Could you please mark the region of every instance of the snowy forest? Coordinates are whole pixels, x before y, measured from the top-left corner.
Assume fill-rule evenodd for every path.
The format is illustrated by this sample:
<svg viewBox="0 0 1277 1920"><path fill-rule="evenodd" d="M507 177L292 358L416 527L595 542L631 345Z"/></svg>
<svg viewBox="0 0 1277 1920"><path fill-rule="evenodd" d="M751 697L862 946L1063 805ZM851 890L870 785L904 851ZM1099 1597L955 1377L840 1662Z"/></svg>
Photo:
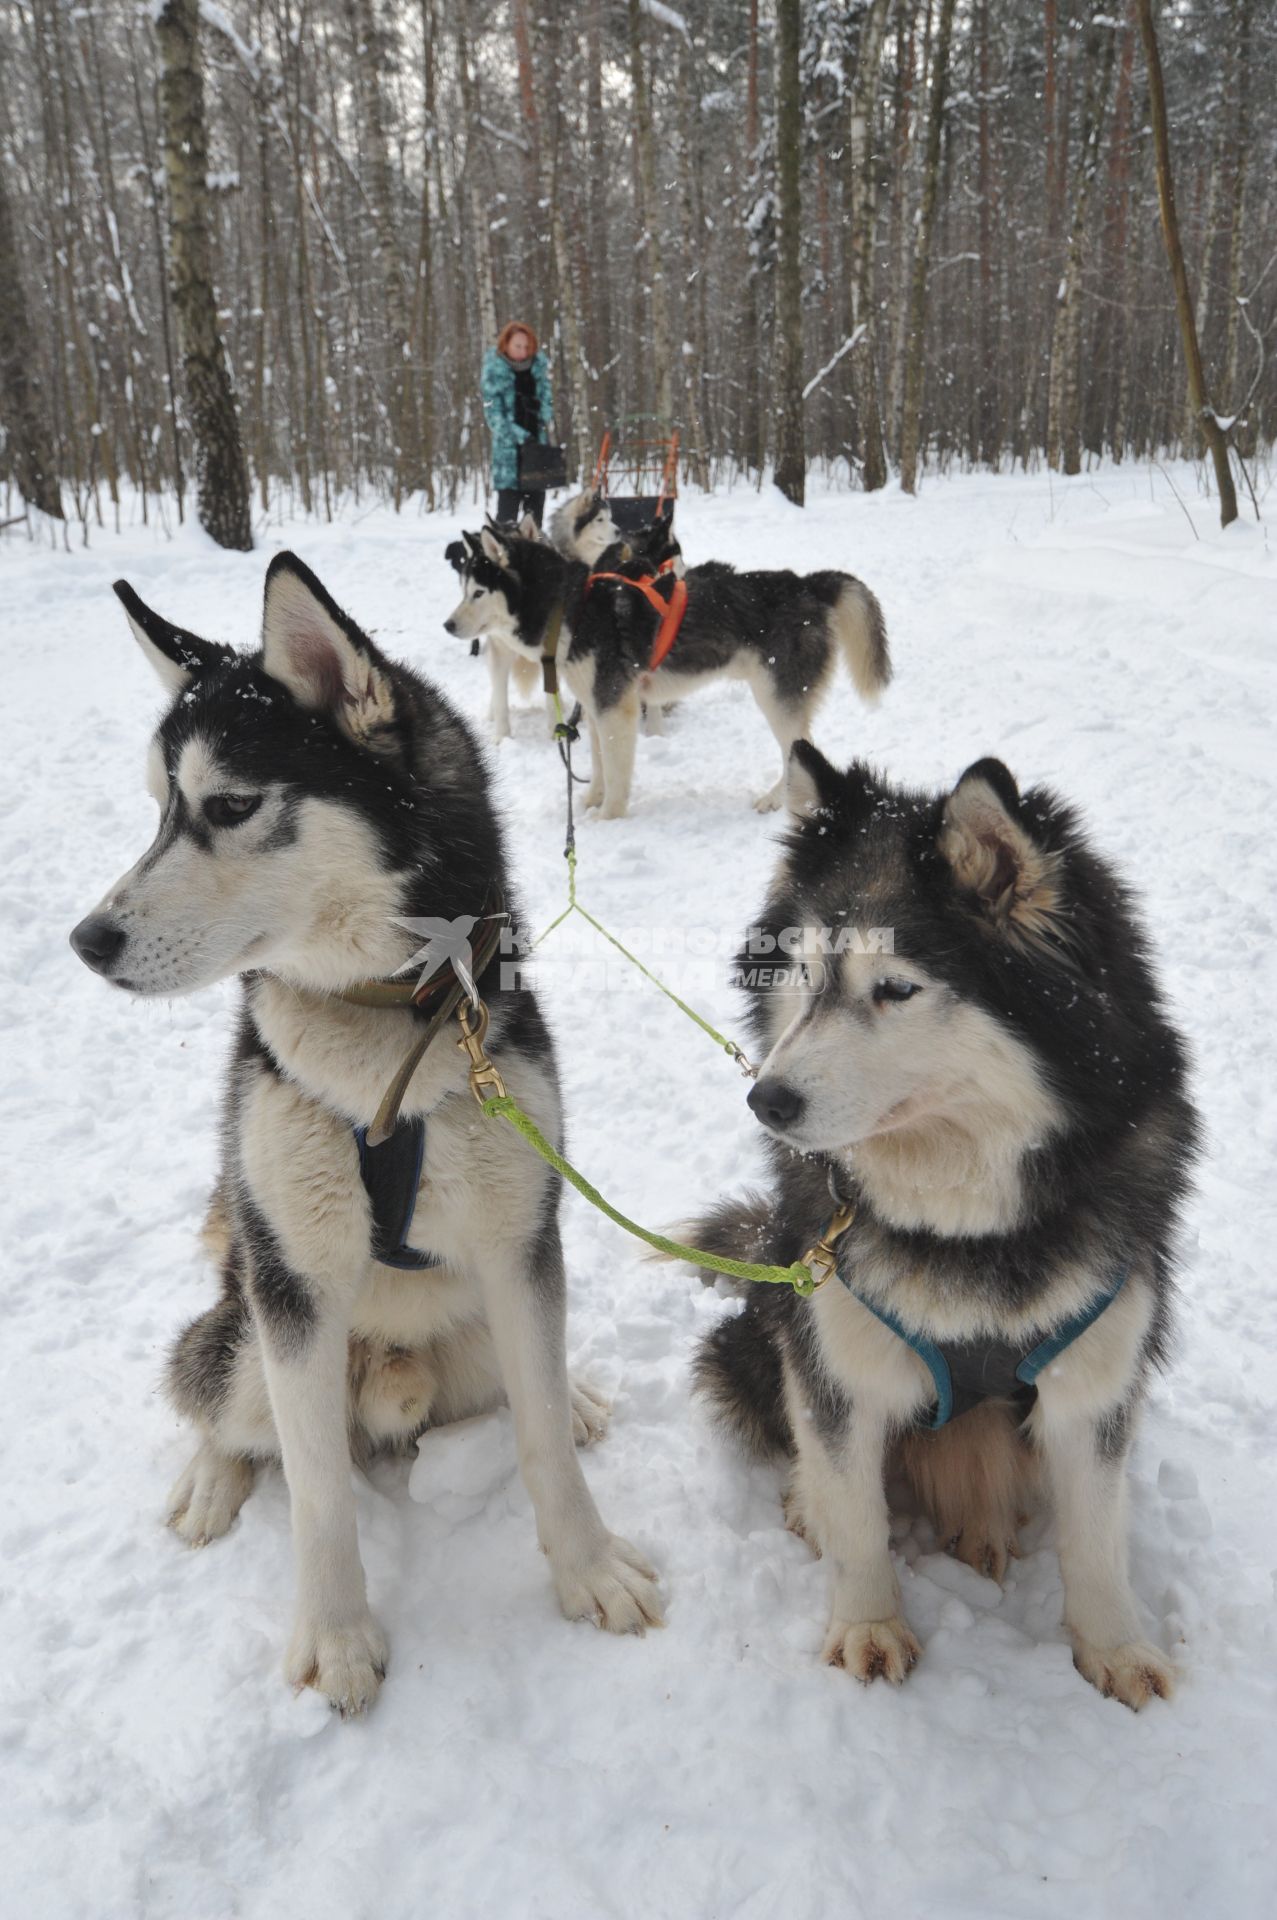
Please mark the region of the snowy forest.
<svg viewBox="0 0 1277 1920"><path fill-rule="evenodd" d="M686 478L706 486L770 470L793 499L816 461L869 490L933 467L1046 463L1076 473L1090 456L1201 455L1216 420L1243 499L1248 462L1277 426L1277 388L1264 369L1277 315L1277 11L1258 0L816 0L563 0L146 0L7 0L0 19L0 474L10 517L28 500L71 521L109 518L125 487L189 510L197 483L212 496L203 520L225 544L249 545L251 517L279 499L324 516L344 494L449 504L483 476L489 447L476 391L481 353L511 316L531 323L551 350L558 430L574 473L587 473L605 427L625 445L679 430ZM1140 11L1160 46L1169 155L1203 388L1193 399L1159 211L1155 122Z"/></svg>

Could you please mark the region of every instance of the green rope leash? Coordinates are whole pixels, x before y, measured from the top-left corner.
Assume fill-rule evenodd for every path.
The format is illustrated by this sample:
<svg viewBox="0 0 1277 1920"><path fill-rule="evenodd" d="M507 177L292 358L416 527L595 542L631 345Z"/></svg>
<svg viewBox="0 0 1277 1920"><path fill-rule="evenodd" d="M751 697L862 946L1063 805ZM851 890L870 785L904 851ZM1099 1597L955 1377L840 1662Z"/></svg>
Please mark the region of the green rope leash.
<svg viewBox="0 0 1277 1920"><path fill-rule="evenodd" d="M798 1261L787 1267L746 1262L698 1250L645 1229L619 1212L549 1143L531 1119L508 1094L482 1099L484 1116L505 1119L547 1163L565 1178L587 1201L624 1230L665 1255L746 1281L790 1285L798 1295L809 1297L819 1284L808 1265Z"/></svg>
<svg viewBox="0 0 1277 1920"><path fill-rule="evenodd" d="M565 721L557 685L551 691L556 719L555 736L559 740L567 776L567 831L565 855L568 866L568 904L532 943L536 949L575 912L617 950L630 964L659 990L740 1066L746 1076L753 1077L755 1070L741 1047L712 1026L648 968L578 901L576 888L577 862L572 794L571 745L576 730Z"/></svg>

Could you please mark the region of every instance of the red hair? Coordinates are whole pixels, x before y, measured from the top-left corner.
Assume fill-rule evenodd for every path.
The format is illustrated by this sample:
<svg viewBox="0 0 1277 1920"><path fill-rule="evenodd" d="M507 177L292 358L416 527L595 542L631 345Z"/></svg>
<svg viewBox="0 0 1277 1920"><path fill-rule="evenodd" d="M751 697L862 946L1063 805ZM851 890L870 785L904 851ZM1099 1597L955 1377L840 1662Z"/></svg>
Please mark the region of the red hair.
<svg viewBox="0 0 1277 1920"><path fill-rule="evenodd" d="M525 323L517 321L510 321L501 329L496 342L497 351L508 357L509 342L517 333L524 333L531 343L531 357L536 355L539 350L538 338L533 328Z"/></svg>

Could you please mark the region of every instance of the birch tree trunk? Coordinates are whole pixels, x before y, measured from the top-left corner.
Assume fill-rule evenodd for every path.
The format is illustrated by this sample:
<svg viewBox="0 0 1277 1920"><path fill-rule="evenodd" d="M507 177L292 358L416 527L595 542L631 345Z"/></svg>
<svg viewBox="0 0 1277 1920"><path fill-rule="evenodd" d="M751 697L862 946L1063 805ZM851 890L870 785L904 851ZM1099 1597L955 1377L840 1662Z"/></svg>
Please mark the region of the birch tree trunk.
<svg viewBox="0 0 1277 1920"><path fill-rule="evenodd" d="M232 382L219 327L213 281L208 186L208 150L198 32L197 0L164 0L155 21L162 66L160 93L164 132L165 174L168 188L170 272L196 460L197 513L202 526L220 546L237 550L252 549L249 485Z"/></svg>
<svg viewBox="0 0 1277 1920"><path fill-rule="evenodd" d="M949 57L955 0L942 0L932 65L932 81L922 193L915 244L907 328L907 346L902 403L900 462L902 490L915 493L920 447L920 432L929 264L939 179L943 125L949 73Z"/></svg>
<svg viewBox="0 0 1277 1920"><path fill-rule="evenodd" d="M1241 401L1238 391L1238 353L1240 330L1241 272L1247 176L1250 139L1250 49L1253 0L1234 0L1237 37L1235 47L1237 84L1232 145L1232 196L1227 278L1228 304L1223 389L1229 409L1235 413Z"/></svg>
<svg viewBox="0 0 1277 1920"><path fill-rule="evenodd" d="M777 296L777 366L775 386L775 484L788 499L801 506L805 496L805 454L803 408L803 318L802 314L800 161L802 132L800 84L801 0L776 0L776 121L779 245Z"/></svg>
<svg viewBox="0 0 1277 1920"><path fill-rule="evenodd" d="M1187 367L1190 397L1212 457L1220 500L1221 526L1226 526L1237 518L1237 503L1225 436L1207 399L1192 301L1181 245L1174 192L1162 68L1150 0L1136 0L1148 71L1150 111L1153 132L1159 204L1163 236L1171 272L1183 351Z"/></svg>
<svg viewBox="0 0 1277 1920"><path fill-rule="evenodd" d="M580 471L592 440L592 425L579 296L574 278L563 210L563 149L565 134L560 104L559 12L552 6L543 18L546 77L546 123L540 145L542 169L542 195L547 204L551 228L557 304L571 394L574 462L569 463L569 474Z"/></svg>
<svg viewBox="0 0 1277 1920"><path fill-rule="evenodd" d="M381 270L387 380L396 440L398 493L415 492L423 486L416 380L411 357L409 311L387 126L387 114L382 92L381 70L386 54L386 37L378 27L371 0L348 0L355 62L355 78L361 104L367 152L369 193L372 202L375 236L375 260Z"/></svg>
<svg viewBox="0 0 1277 1920"><path fill-rule="evenodd" d="M674 426L673 385L673 352L664 264L655 224L658 205L651 99L645 63L640 0L628 0L630 55L637 162L638 209L640 238L638 256L645 266L648 279L652 328L652 352L655 376L656 409L662 431L667 432Z"/></svg>
<svg viewBox="0 0 1277 1920"><path fill-rule="evenodd" d="M886 485L887 470L878 392L873 247L875 202L872 136L882 50L888 23L890 0L871 0L870 10L862 22L851 105L849 136L847 145L851 219L847 250L848 293L847 308L852 330L865 328L860 342L851 350L851 375L865 491L877 490Z"/></svg>
<svg viewBox="0 0 1277 1920"><path fill-rule="evenodd" d="M1079 379L1081 281L1087 255L1088 217L1092 186L1098 171L1100 141L1114 65L1115 29L1108 17L1097 13L1089 33L1085 64L1089 77L1066 259L1056 303L1049 364L1047 447L1048 463L1070 475L1081 471Z"/></svg>

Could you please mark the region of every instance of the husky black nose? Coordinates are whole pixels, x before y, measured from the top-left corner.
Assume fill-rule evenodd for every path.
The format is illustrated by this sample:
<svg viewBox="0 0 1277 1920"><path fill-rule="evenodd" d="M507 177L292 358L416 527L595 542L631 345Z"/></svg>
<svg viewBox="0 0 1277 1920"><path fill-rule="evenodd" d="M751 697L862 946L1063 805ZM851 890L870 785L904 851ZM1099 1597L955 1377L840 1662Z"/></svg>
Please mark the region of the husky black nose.
<svg viewBox="0 0 1277 1920"><path fill-rule="evenodd" d="M804 1096L788 1084L778 1079L764 1079L757 1082L749 1093L747 1103L758 1119L764 1124L778 1131L789 1129L800 1119L806 1104Z"/></svg>
<svg viewBox="0 0 1277 1920"><path fill-rule="evenodd" d="M70 936L70 942L78 957L90 968L100 973L106 972L125 944L127 935L118 924L105 915L90 915L75 927Z"/></svg>
<svg viewBox="0 0 1277 1920"><path fill-rule="evenodd" d="M455 636L457 632L456 622L450 618L444 621L445 631L451 635Z"/></svg>

